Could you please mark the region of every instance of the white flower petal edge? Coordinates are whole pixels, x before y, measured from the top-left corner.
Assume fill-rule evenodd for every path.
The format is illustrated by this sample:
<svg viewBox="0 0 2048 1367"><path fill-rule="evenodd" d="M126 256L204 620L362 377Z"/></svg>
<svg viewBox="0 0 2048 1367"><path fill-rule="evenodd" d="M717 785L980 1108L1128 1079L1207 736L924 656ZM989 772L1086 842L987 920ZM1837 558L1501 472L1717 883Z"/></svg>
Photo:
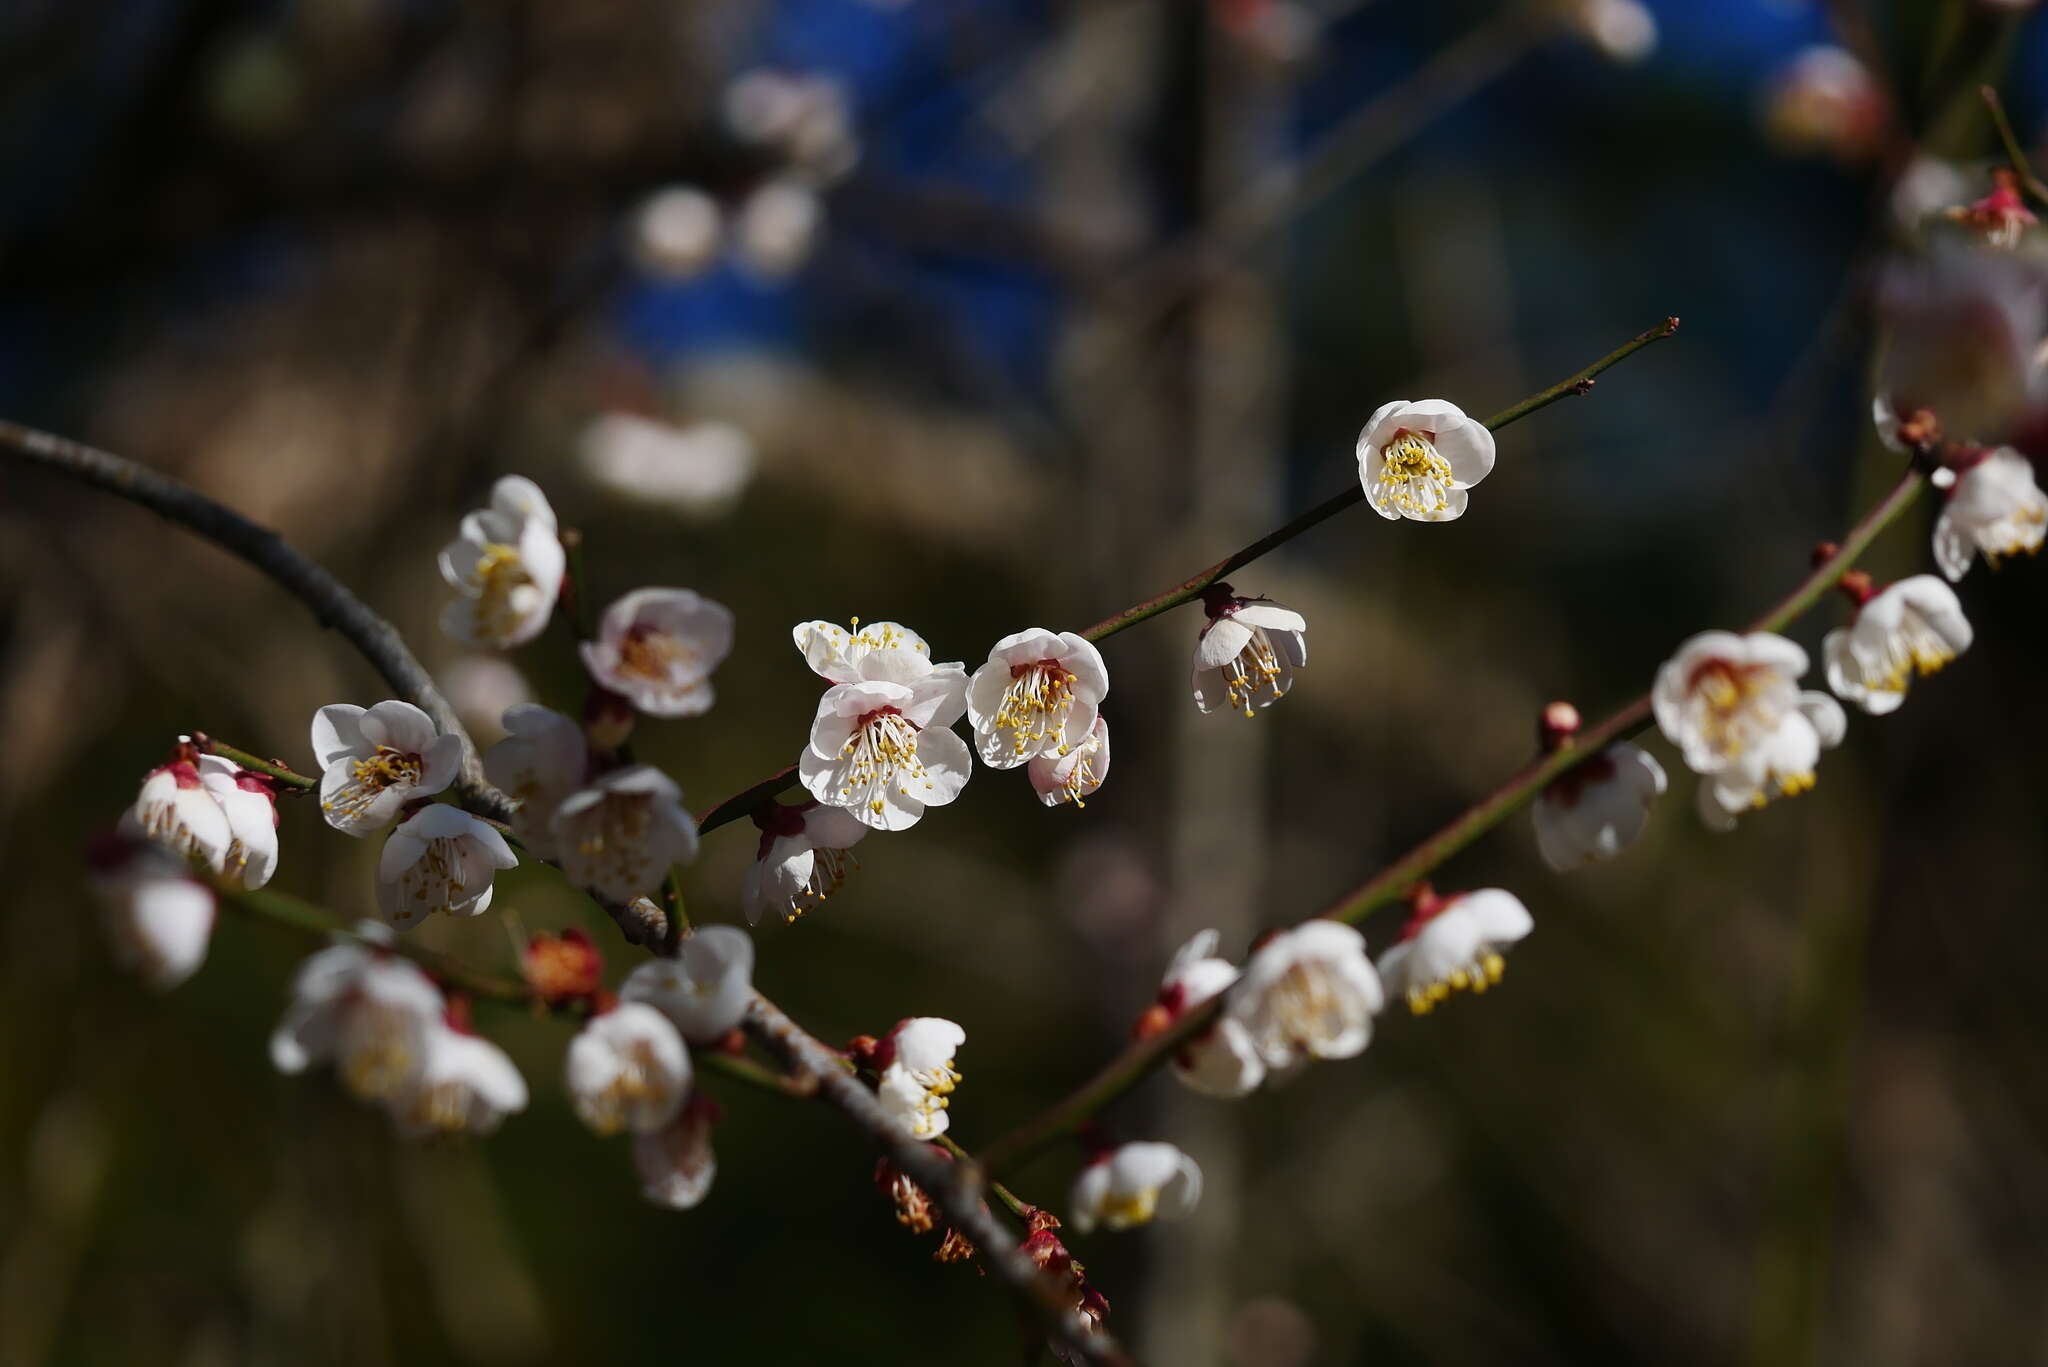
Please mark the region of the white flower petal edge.
<svg viewBox="0 0 2048 1367"><path fill-rule="evenodd" d="M642 1001L662 1011L691 1043L712 1044L739 1024L753 996L751 974L755 959L754 945L747 933L733 926L708 926L695 931L681 940L676 957L643 963L628 976L618 992L622 1001Z"/></svg>
<svg viewBox="0 0 2048 1367"><path fill-rule="evenodd" d="M1231 1100L1247 1095L1263 1082L1267 1069L1244 1023L1226 1013L1174 1053L1172 1068L1175 1077L1196 1092ZM1214 929L1199 932L1177 951L1162 981L1157 1003L1168 1024L1231 988L1240 978L1239 968L1215 954L1219 936Z"/></svg>
<svg viewBox="0 0 2048 1367"><path fill-rule="evenodd" d="M167 991L190 979L204 963L217 913L214 891L190 876L190 865L154 844L117 835L96 843L91 856L93 889L102 904L106 932L116 962L156 990Z"/></svg>
<svg viewBox="0 0 2048 1367"><path fill-rule="evenodd" d="M813 802L800 807L774 803L755 812L753 820L762 833L756 862L748 868L742 887L743 907L748 924L757 924L763 913L772 909L789 923L838 892L851 868L859 867L850 850L870 829L844 810Z"/></svg>
<svg viewBox="0 0 2048 1367"><path fill-rule="evenodd" d="M1496 448L1492 432L1446 400L1395 401L1382 405L1367 422L1357 442L1360 482L1369 503L1383 518L1439 522L1461 517L1467 505L1467 490L1483 480L1495 464Z"/></svg>
<svg viewBox="0 0 2048 1367"><path fill-rule="evenodd" d="M1099 1223L1111 1230L1129 1229L1157 1219L1176 1220L1190 1213L1198 1203L1202 1187L1202 1171L1192 1158L1171 1144L1152 1142L1128 1143L1096 1157L1079 1175L1072 1190L1071 1211L1074 1226L1081 1233L1088 1233Z"/></svg>
<svg viewBox="0 0 2048 1367"><path fill-rule="evenodd" d="M1553 871L1564 872L1614 857L1636 840L1644 830L1652 807L1668 786L1665 771L1655 758L1630 742L1618 742L1546 786L1533 804L1532 817L1542 858Z"/></svg>
<svg viewBox="0 0 2048 1367"><path fill-rule="evenodd" d="M711 1141L712 1126L718 1110L700 1095L693 1095L670 1124L657 1131L637 1136L633 1148L635 1166L641 1181L643 1197L653 1204L672 1210L694 1209L707 1196L716 1176L716 1157Z"/></svg>
<svg viewBox="0 0 2048 1367"><path fill-rule="evenodd" d="M579 645L580 654L594 682L628 699L636 709L648 715L669 718L699 715L710 709L715 699L709 676L731 651L735 622L730 610L687 589L648 587L635 590L608 606L601 620L598 640Z"/></svg>
<svg viewBox="0 0 2048 1367"><path fill-rule="evenodd" d="M1952 588L1934 575L1917 575L1887 587L1862 604L1850 626L1828 633L1822 653L1828 684L1837 695L1875 716L1891 712L1903 703L1912 678L1937 672L1971 646L1973 631Z"/></svg>
<svg viewBox="0 0 2048 1367"><path fill-rule="evenodd" d="M991 650L985 664L974 673L966 691L966 710L981 761L992 768L1010 769L1037 759L1064 757L1090 734L1109 686L1106 666L1095 646L1079 634L1032 628L1001 638Z"/></svg>
<svg viewBox="0 0 2048 1367"><path fill-rule="evenodd" d="M381 916L396 929L411 929L436 912L463 917L483 914L491 905L494 871L515 867L518 859L500 833L481 819L446 804L429 804L400 825L388 837L380 855L376 891Z"/></svg>
<svg viewBox="0 0 2048 1367"><path fill-rule="evenodd" d="M1505 968L1504 952L1533 930L1533 919L1519 899L1503 889L1485 889L1446 898L1425 919L1410 922L1401 941L1382 953L1377 966L1388 991L1406 999L1412 1014L1426 1014L1455 991L1482 993L1500 980Z"/></svg>
<svg viewBox="0 0 2048 1367"><path fill-rule="evenodd" d="M322 815L331 827L361 838L390 823L407 802L442 792L455 780L461 764L462 742L457 736L439 734L430 718L416 706L399 700L386 700L366 709L350 704L327 705L316 712L311 729L311 743L322 777L319 789Z"/></svg>
<svg viewBox="0 0 2048 1367"><path fill-rule="evenodd" d="M870 653L904 651L930 660L929 646L916 632L892 621L871 622L863 628L856 617L851 628L816 620L799 624L792 630L794 644L812 670L832 683L848 683L879 676L861 673L862 663Z"/></svg>
<svg viewBox="0 0 2048 1367"><path fill-rule="evenodd" d="M505 476L493 486L490 506L463 518L459 538L440 552L439 565L444 580L462 596L449 604L442 625L451 636L474 645L508 648L532 640L546 627L566 574L566 554L559 539L555 514L537 485L521 476Z"/></svg>
<svg viewBox="0 0 2048 1367"><path fill-rule="evenodd" d="M1346 924L1317 919L1276 935L1253 954L1230 994L1225 1012L1242 1025L1269 1072L1287 1069L1309 1059L1341 1059L1361 1054L1371 1040L1372 1018L1384 1005L1383 988L1360 933Z"/></svg>
<svg viewBox="0 0 2048 1367"><path fill-rule="evenodd" d="M834 685L821 699L808 744L798 761L799 776L808 792L822 804L840 807L871 828L895 831L913 827L928 808L953 802L972 774L972 757L965 743L947 728L964 712L966 676L958 665L945 665L913 677L906 683L877 680ZM871 668L885 653L899 663L922 662L920 657L892 651L868 655L861 665Z"/></svg>
<svg viewBox="0 0 2048 1367"><path fill-rule="evenodd" d="M2023 552L2031 555L2040 549L2048 524L2048 501L2037 484L2031 462L2012 447L1992 450L1955 474L1933 534L1933 555L1949 581L1961 581L1977 553L1995 568L2003 557Z"/></svg>
<svg viewBox="0 0 2048 1367"><path fill-rule="evenodd" d="M655 1006L638 1001L622 1001L612 1010L592 1018L571 1042L565 1060L565 1083L578 1117L598 1135L610 1135L625 1130L644 1136L666 1127L681 1109L694 1079L690 1056L675 1025Z"/></svg>
<svg viewBox="0 0 2048 1367"><path fill-rule="evenodd" d="M894 1122L915 1138L931 1140L946 1132L949 1125L949 1099L963 1076L955 1065L955 1054L966 1040L964 1028L944 1018L910 1018L898 1023L877 1045L876 1060L881 1069L877 1089L878 1100Z"/></svg>
<svg viewBox="0 0 2048 1367"><path fill-rule="evenodd" d="M656 891L670 866L695 859L699 841L695 820L682 805L682 792L672 780L649 765L636 765L608 773L562 800L551 819L550 839L565 874L578 885L621 904Z"/></svg>

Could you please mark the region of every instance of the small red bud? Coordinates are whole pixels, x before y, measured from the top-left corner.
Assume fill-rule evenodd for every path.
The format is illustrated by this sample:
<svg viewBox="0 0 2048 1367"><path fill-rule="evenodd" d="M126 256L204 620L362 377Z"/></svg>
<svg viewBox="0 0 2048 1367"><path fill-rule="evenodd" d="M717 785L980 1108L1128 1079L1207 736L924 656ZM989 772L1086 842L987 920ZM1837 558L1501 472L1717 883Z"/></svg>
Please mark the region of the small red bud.
<svg viewBox="0 0 2048 1367"><path fill-rule="evenodd" d="M1547 704L1539 715L1537 731L1540 749L1545 753L1554 752L1571 739L1581 729L1582 719L1577 707L1567 701L1558 700Z"/></svg>
<svg viewBox="0 0 2048 1367"><path fill-rule="evenodd" d="M1133 1026L1132 1037L1136 1040L1147 1039L1164 1031L1173 1023L1174 1013L1163 1004L1155 1003L1143 1012Z"/></svg>
<svg viewBox="0 0 2048 1367"><path fill-rule="evenodd" d="M1818 568L1832 560L1839 554L1840 548L1838 544L1831 541L1822 541L1815 546L1810 557L1810 563L1814 568Z"/></svg>

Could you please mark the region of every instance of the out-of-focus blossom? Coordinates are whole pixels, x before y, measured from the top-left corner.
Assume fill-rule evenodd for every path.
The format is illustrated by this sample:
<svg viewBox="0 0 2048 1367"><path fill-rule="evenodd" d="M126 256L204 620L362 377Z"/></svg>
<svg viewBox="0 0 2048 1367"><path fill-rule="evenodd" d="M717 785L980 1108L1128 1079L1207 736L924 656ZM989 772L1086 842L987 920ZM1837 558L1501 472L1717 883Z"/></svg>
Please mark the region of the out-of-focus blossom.
<svg viewBox="0 0 2048 1367"><path fill-rule="evenodd" d="M537 485L522 476L506 476L495 482L489 507L464 516L459 537L440 553L439 564L444 580L463 595L449 604L442 618L444 631L472 645L506 648L530 641L546 627L566 574L566 554L559 538L555 512Z"/></svg>
<svg viewBox="0 0 2048 1367"><path fill-rule="evenodd" d="M1738 814L1762 807L1777 797L1797 795L1813 788L1820 753L1839 744L1846 732L1846 718L1839 704L1824 692L1800 691L1791 710L1735 763L1702 777L1697 806L1703 823L1715 832L1732 830Z"/></svg>
<svg viewBox="0 0 2048 1367"><path fill-rule="evenodd" d="M951 803L971 777L972 757L965 743L948 728L965 712L968 679L960 663L932 664L926 644L917 634L888 621L850 631L825 622L808 622L793 629L794 642L814 670L835 684L822 696L808 742L797 767L804 786L818 802L845 809L865 825L881 830L903 830L917 823L926 807Z"/></svg>
<svg viewBox="0 0 2048 1367"><path fill-rule="evenodd" d="M1038 756L1027 764L1027 775L1042 803L1049 808L1071 802L1078 807L1086 806L1084 799L1098 790L1107 777L1111 755L1106 719L1098 714L1088 735L1067 753L1058 757Z"/></svg>
<svg viewBox="0 0 2048 1367"><path fill-rule="evenodd" d="M502 719L511 709L532 703L532 692L526 677L508 658L488 654L465 654L450 662L437 676L446 696L474 737L486 743L502 739L504 728Z"/></svg>
<svg viewBox="0 0 2048 1367"><path fill-rule="evenodd" d="M1057 757L1067 754L1090 734L1109 686L1106 665L1094 645L1076 633L1033 628L1004 637L991 649L987 662L974 673L967 687L966 708L982 762L997 770L1018 767L1042 756Z"/></svg>
<svg viewBox="0 0 2048 1367"><path fill-rule="evenodd" d="M547 1006L556 1007L573 1001L594 999L602 989L602 956L583 929L571 926L559 936L535 933L521 955L522 975L538 999Z"/></svg>
<svg viewBox="0 0 2048 1367"><path fill-rule="evenodd" d="M414 1139L461 1135L485 1136L495 1131L506 1115L522 1111L528 1103L528 1086L507 1054L494 1043L469 1031L464 1023L448 1022L429 1030L422 1064L390 1098L390 1111L400 1134Z"/></svg>
<svg viewBox="0 0 2048 1367"><path fill-rule="evenodd" d="M775 282L793 274L809 260L823 222L824 208L818 193L807 185L788 179L774 179L761 184L741 203L733 224L734 249L738 262L756 276Z"/></svg>
<svg viewBox="0 0 2048 1367"><path fill-rule="evenodd" d="M1971 192L1972 178L1953 162L1918 151L1894 181L1891 199L1892 215L1901 228L1918 233L1931 215L1943 214L1966 199Z"/></svg>
<svg viewBox="0 0 2048 1367"><path fill-rule="evenodd" d="M98 840L88 854L92 887L102 905L106 932L116 963L157 990L170 990L192 977L204 962L217 912L214 892L191 876L190 866L158 845L121 833Z"/></svg>
<svg viewBox="0 0 2048 1367"><path fill-rule="evenodd" d="M1565 0L1563 15L1565 20L1584 40L1613 61L1630 64L1645 60L1655 51L1658 41L1658 28L1654 15L1640 0Z"/></svg>
<svg viewBox="0 0 2048 1367"><path fill-rule="evenodd" d="M502 835L487 823L451 805L428 804L402 823L388 837L380 855L376 891L380 914L396 929L411 929L436 912L459 917L480 915L491 906L494 871L516 867L517 858Z"/></svg>
<svg viewBox="0 0 2048 1367"><path fill-rule="evenodd" d="M728 422L704 421L681 427L626 413L607 413L591 421L578 440L582 466L593 481L626 498L672 509L691 518L713 518L728 512L754 477L757 459L753 442L744 430Z"/></svg>
<svg viewBox="0 0 2048 1367"><path fill-rule="evenodd" d="M865 836L869 828L842 809L813 802L794 806L770 802L756 809L752 817L761 834L757 860L746 873L742 891L744 911L749 924L757 924L764 911L772 910L790 923L838 891L855 861L849 848Z"/></svg>
<svg viewBox="0 0 2048 1367"><path fill-rule="evenodd" d="M385 700L368 709L347 703L319 708L311 725L311 746L322 775L319 791L322 815L331 827L362 838L390 823L407 802L442 792L455 780L461 764L462 742L457 736L439 734L432 720L417 706L398 700Z"/></svg>
<svg viewBox="0 0 2048 1367"><path fill-rule="evenodd" d="M717 1041L740 1024L753 997L751 978L756 953L750 936L736 927L716 925L697 929L681 940L676 956L643 963L620 986L621 1001L645 1003L660 1010L691 1043L708 1044Z"/></svg>
<svg viewBox="0 0 2048 1367"><path fill-rule="evenodd" d="M696 822L682 804L682 792L673 781L652 766L637 765L607 773L561 801L552 819L551 842L564 872L576 884L620 904L655 891L671 865L693 861L699 848Z"/></svg>
<svg viewBox="0 0 2048 1367"><path fill-rule="evenodd" d="M1947 217L1972 230L1990 246L2010 250L2018 247L2027 229L2039 222L2036 215L2026 207L2015 173L2005 167L1993 170L1994 188L1990 193L1968 205L1949 208Z"/></svg>
<svg viewBox="0 0 2048 1367"><path fill-rule="evenodd" d="M1406 999L1412 1013L1425 1015L1454 991L1481 993L1500 981L1505 965L1504 952L1532 931L1534 921L1519 899L1503 889L1486 889L1440 898L1425 896L1402 932L1402 939L1382 954L1377 965L1388 992Z"/></svg>
<svg viewBox="0 0 2048 1367"><path fill-rule="evenodd" d="M519 803L511 821L515 832L536 858L553 859L559 856L552 822L562 802L582 785L589 761L582 727L572 719L539 705L527 704L508 709L502 717L508 736L487 752L482 763L489 780Z"/></svg>
<svg viewBox="0 0 2048 1367"><path fill-rule="evenodd" d="M1892 711L1903 702L1913 676L1933 674L1970 647L1973 632L1953 589L1933 575L1916 575L1872 594L1866 579L1856 585L1861 598L1851 625L1828 633L1823 643L1823 662L1829 685L1838 696L1877 716Z"/></svg>
<svg viewBox="0 0 2048 1367"><path fill-rule="evenodd" d="M1467 509L1469 489L1483 480L1495 464L1496 450L1493 433L1448 400L1390 401L1375 411L1362 431L1357 444L1360 481L1369 503L1383 518L1438 522L1456 519Z"/></svg>
<svg viewBox="0 0 2048 1367"><path fill-rule="evenodd" d="M934 1140L948 1130L950 1097L963 1076L955 1065L955 1055L966 1039L965 1030L954 1022L940 1018L910 1018L898 1023L875 1047L872 1060L878 1071L877 1093L884 1110L913 1138Z"/></svg>
<svg viewBox="0 0 2048 1367"><path fill-rule="evenodd" d="M600 1136L627 1130L635 1134L651 1134L670 1124L680 1110L692 1084L692 1064L683 1039L670 1019L653 1005L624 1000L613 1009L591 1019L570 1043L565 1062L565 1084L579 1118Z"/></svg>
<svg viewBox="0 0 2048 1367"><path fill-rule="evenodd" d="M1173 1074L1192 1089L1211 1096L1234 1098L1249 1094L1265 1079L1266 1065L1243 1020L1226 1011L1173 1054ZM1240 969L1215 954L1219 934L1213 929L1199 932L1177 951L1162 981L1157 1004L1142 1032L1155 1033L1231 988L1240 978Z"/></svg>
<svg viewBox="0 0 2048 1367"><path fill-rule="evenodd" d="M1202 1171L1193 1159L1171 1144L1152 1142L1128 1143L1098 1156L1079 1174L1071 1194L1072 1223L1079 1232L1088 1233L1099 1223L1111 1230L1127 1230L1156 1219L1176 1220L1194 1211L1202 1189Z"/></svg>
<svg viewBox="0 0 2048 1367"><path fill-rule="evenodd" d="M1277 67L1294 67L1314 57L1323 36L1325 20L1316 10L1295 0L1217 0L1216 10L1225 30L1256 58Z"/></svg>
<svg viewBox="0 0 2048 1367"><path fill-rule="evenodd" d="M2011 447L1951 456L1949 466L1936 473L1935 482L1946 487L1946 502L1933 532L1933 553L1939 567L1950 581L1961 581L1978 553L1995 569L2002 557L2039 551L2048 523L2048 501L2037 484L2031 462Z"/></svg>
<svg viewBox="0 0 2048 1367"><path fill-rule="evenodd" d="M1834 45L1814 45L1803 50L1769 82L1764 99L1765 131L1786 150L1799 153L1822 153L1850 163L1868 159L1880 149L1890 118L1889 105L1881 85L1852 53Z"/></svg>
<svg viewBox="0 0 2048 1367"><path fill-rule="evenodd" d="M1193 664L1192 687L1197 709L1206 714L1223 706L1249 717L1283 697L1291 687L1295 671L1306 664L1305 617L1269 600L1233 596L1227 584L1218 584L1203 596L1208 619L1198 638Z"/></svg>
<svg viewBox="0 0 2048 1367"><path fill-rule="evenodd" d="M631 245L634 261L649 276L670 281L688 280L702 273L716 260L722 240L722 213L717 200L697 187L686 185L665 186L648 197L635 212L631 227Z"/></svg>
<svg viewBox="0 0 2048 1367"><path fill-rule="evenodd" d="M1563 872L1615 856L1638 838L1656 801L1666 791L1667 777L1661 765L1647 752L1629 742L1618 742L1560 776L1541 791L1533 805L1533 819L1540 852L1548 867Z"/></svg>
<svg viewBox="0 0 2048 1367"><path fill-rule="evenodd" d="M733 615L727 608L688 589L646 587L632 591L610 605L601 618L597 640L580 644L581 657L595 683L625 698L644 714L668 718L699 715L711 708L715 697L709 677L730 651L733 638Z"/></svg>
<svg viewBox="0 0 2048 1367"><path fill-rule="evenodd" d="M1706 631L1689 638L1659 670L1652 692L1653 711L1663 735L1681 749L1688 767L1701 774L1713 774L1747 763L1797 711L1800 694L1798 682L1809 666L1806 651L1782 636L1761 632L1740 636L1724 631Z"/></svg>
<svg viewBox="0 0 2048 1367"><path fill-rule="evenodd" d="M633 1148L635 1166L641 1181L643 1196L653 1204L674 1210L688 1210L701 1203L711 1188L716 1175L716 1159L711 1140L713 1124L719 1119L719 1107L700 1093L693 1093L670 1123L662 1129L636 1137Z"/></svg>
<svg viewBox="0 0 2048 1367"><path fill-rule="evenodd" d="M195 859L216 873L223 871L233 837L226 814L202 780L197 762L180 758L151 771L144 780L136 801L123 821L124 829L173 853Z"/></svg>
<svg viewBox="0 0 2048 1367"><path fill-rule="evenodd" d="M431 1035L442 1029L443 995L415 964L374 944L343 944L321 951L302 963L291 984L291 1003L270 1041L271 1060L280 1071L291 1075L331 1059L348 1088L364 1100L386 1101L410 1086L424 1066Z"/></svg>
<svg viewBox="0 0 2048 1367"><path fill-rule="evenodd" d="M1371 1041L1372 1017L1382 1009L1384 998L1381 982L1358 931L1340 922L1317 919L1275 935L1251 956L1224 1009L1241 1024L1269 1072L1291 1068L1308 1059L1342 1059L1360 1054Z"/></svg>
<svg viewBox="0 0 2048 1367"><path fill-rule="evenodd" d="M726 88L723 103L724 121L737 139L779 154L789 170L821 184L839 178L851 169L860 155L844 87L832 77L758 68L737 76Z"/></svg>
<svg viewBox="0 0 2048 1367"><path fill-rule="evenodd" d="M2044 338L2048 336L2048 265L2026 253L1984 251L1951 240L1935 242L1928 252L1892 261L1879 273L1874 308L1886 341L1874 391L1901 417L1927 410L1949 438L1989 444L2005 438L2034 406L2048 400L2048 371L2040 364Z"/></svg>

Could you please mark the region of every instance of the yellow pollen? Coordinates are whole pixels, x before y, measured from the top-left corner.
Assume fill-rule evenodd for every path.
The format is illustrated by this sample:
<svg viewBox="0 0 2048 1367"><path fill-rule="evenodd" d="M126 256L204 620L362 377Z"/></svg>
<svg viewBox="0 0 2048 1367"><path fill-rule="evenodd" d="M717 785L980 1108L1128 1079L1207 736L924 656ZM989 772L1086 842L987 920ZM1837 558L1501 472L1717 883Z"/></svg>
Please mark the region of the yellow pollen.
<svg viewBox="0 0 2048 1367"><path fill-rule="evenodd" d="M634 630L627 633L619 647L619 672L626 675L664 682L674 679L678 673L692 673L701 653L688 642L670 633L653 630Z"/></svg>
<svg viewBox="0 0 2048 1367"><path fill-rule="evenodd" d="M534 582L516 547L500 543L487 543L474 571L482 587L474 612L482 635L499 638L512 633L520 613L513 603L520 589L533 586Z"/></svg>
<svg viewBox="0 0 2048 1367"><path fill-rule="evenodd" d="M1452 970L1444 979L1412 985L1405 995L1412 1014L1426 1015L1456 991L1470 991L1476 995L1483 993L1501 981L1505 967L1504 956L1489 946L1482 945L1473 960Z"/></svg>
<svg viewBox="0 0 2048 1367"><path fill-rule="evenodd" d="M1054 660L1044 660L1018 668L1002 698L992 724L997 731L1009 731L1014 756L1041 754L1047 741L1057 745L1074 704L1076 676Z"/></svg>
<svg viewBox="0 0 2048 1367"><path fill-rule="evenodd" d="M1146 1188L1137 1192L1122 1196L1107 1196L1101 1204L1100 1213L1103 1223L1113 1229L1121 1229L1150 1222L1156 1213L1158 1193L1157 1188Z"/></svg>
<svg viewBox="0 0 2048 1367"><path fill-rule="evenodd" d="M1222 672L1231 708L1250 718L1255 715L1255 706L1266 706L1283 696L1286 684L1283 668L1269 635L1263 628L1253 627L1250 639L1237 656L1223 666ZM1272 695L1263 703L1256 702L1261 695L1268 692Z"/></svg>
<svg viewBox="0 0 2048 1367"><path fill-rule="evenodd" d="M1455 478L1447 461L1437 452L1432 442L1417 432L1403 430L1380 451L1383 463L1368 494L1375 506L1414 516L1428 517L1447 510Z"/></svg>

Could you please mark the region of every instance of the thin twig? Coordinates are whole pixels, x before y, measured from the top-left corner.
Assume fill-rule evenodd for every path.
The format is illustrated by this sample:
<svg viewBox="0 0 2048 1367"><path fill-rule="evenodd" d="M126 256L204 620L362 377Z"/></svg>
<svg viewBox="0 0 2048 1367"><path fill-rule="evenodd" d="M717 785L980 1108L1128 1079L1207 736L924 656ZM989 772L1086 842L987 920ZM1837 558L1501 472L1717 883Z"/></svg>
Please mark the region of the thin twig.
<svg viewBox="0 0 2048 1367"><path fill-rule="evenodd" d="M2010 122L1998 93L1992 85L1980 85L1980 95L1990 114L2011 167L2022 186L2037 203L2048 204L2048 186L2036 174Z"/></svg>
<svg viewBox="0 0 2048 1367"><path fill-rule="evenodd" d="M322 939L341 938L374 944L411 960L448 986L474 997L511 1002L530 1002L534 996L530 987L523 982L477 970L452 957L402 942L390 945L370 939L350 925L335 919L323 909L272 888L253 890L221 890L220 896L234 907Z"/></svg>

